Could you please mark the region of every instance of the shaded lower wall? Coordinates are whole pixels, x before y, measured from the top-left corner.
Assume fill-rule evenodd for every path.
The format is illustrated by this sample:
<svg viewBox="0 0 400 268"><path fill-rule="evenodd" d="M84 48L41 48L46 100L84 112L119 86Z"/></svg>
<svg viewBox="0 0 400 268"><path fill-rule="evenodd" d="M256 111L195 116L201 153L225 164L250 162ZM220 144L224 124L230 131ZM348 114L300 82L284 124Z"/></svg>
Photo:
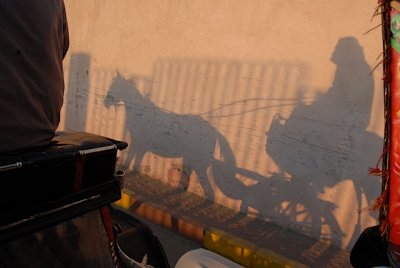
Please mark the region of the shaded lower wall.
<svg viewBox="0 0 400 268"><path fill-rule="evenodd" d="M299 0L284 4L280 1L192 1L188 3L177 1L120 1L116 4L103 0L65 0L71 35L71 47L65 61L66 89L60 129L83 130L127 141L131 146L121 154L121 164L130 170L136 170L215 201L223 205L296 230L316 238L326 239L345 248L350 248L364 227L376 224L376 213L357 213L379 194L380 179L368 176L368 167L374 166L381 153L383 122L380 70L370 74L380 50L380 31L362 35L376 24L370 22L374 3L361 5L342 0L331 3L305 3Z"/></svg>

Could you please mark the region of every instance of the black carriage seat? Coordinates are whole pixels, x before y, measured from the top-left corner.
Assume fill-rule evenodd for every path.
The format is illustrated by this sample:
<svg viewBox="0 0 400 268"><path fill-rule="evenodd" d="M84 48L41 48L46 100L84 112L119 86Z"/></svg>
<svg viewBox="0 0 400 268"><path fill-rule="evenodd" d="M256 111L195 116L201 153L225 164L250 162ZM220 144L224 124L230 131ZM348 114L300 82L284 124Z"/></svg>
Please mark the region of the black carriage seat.
<svg viewBox="0 0 400 268"><path fill-rule="evenodd" d="M115 175L117 151L125 149L128 145L124 142L85 132L58 132L49 146L44 148L37 148L17 153L1 154L0 159L0 244L15 238L76 216L120 199L120 181Z"/></svg>

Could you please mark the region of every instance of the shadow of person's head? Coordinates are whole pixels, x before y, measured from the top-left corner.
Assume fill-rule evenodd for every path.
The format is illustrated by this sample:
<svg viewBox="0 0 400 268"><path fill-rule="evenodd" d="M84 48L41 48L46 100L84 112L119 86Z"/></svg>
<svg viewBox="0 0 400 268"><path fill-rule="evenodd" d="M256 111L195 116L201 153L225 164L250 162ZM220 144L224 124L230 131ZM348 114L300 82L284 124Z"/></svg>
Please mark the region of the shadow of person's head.
<svg viewBox="0 0 400 268"><path fill-rule="evenodd" d="M348 125L352 125L361 130L367 129L370 121L371 112L374 90L374 85L373 78L371 74L371 69L365 58L363 49L356 38L352 37L344 37L339 40L330 59L337 67L333 83L327 94L325 99L330 106L332 106L332 110L336 110L340 109L341 113L340 117L346 117L342 120Z"/></svg>
<svg viewBox="0 0 400 268"><path fill-rule="evenodd" d="M332 55L331 60L334 63L339 66L345 66L349 64L353 65L354 64L365 61L364 57L365 58L363 50L356 38L352 37L347 37L341 38L338 42Z"/></svg>

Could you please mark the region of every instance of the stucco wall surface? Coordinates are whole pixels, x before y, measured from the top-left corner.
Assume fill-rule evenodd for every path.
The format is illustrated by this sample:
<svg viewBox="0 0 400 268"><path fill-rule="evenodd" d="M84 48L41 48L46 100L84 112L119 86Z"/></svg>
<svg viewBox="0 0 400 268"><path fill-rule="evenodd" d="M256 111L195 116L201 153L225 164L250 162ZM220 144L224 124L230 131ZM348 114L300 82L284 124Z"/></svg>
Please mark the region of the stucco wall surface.
<svg viewBox="0 0 400 268"><path fill-rule="evenodd" d="M145 1L129 0L65 0L70 30L71 46L65 61L66 89L60 129L89 131L129 142L129 149L121 154L121 164L130 169L135 169L176 186L180 186L223 205L304 233L313 237L325 239L344 248L351 248L363 228L376 223L376 212L358 212L380 193L380 178L368 176L368 168L374 166L381 153L383 126L382 73L380 66L371 74L381 50L380 28L363 34L380 23L380 18L371 19L377 1L233 0L149 0Z"/></svg>

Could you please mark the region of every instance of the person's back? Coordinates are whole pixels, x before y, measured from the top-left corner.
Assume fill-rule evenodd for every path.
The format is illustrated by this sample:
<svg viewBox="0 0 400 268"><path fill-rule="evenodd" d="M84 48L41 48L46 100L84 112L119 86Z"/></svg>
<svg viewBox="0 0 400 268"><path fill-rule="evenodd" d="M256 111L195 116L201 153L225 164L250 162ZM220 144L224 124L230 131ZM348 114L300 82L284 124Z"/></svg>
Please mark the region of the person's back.
<svg viewBox="0 0 400 268"><path fill-rule="evenodd" d="M0 153L20 150L28 148L47 145L51 140L59 123L60 111L63 102L64 82L62 61L67 51L69 43L68 36L68 30L63 0L0 0Z"/></svg>

